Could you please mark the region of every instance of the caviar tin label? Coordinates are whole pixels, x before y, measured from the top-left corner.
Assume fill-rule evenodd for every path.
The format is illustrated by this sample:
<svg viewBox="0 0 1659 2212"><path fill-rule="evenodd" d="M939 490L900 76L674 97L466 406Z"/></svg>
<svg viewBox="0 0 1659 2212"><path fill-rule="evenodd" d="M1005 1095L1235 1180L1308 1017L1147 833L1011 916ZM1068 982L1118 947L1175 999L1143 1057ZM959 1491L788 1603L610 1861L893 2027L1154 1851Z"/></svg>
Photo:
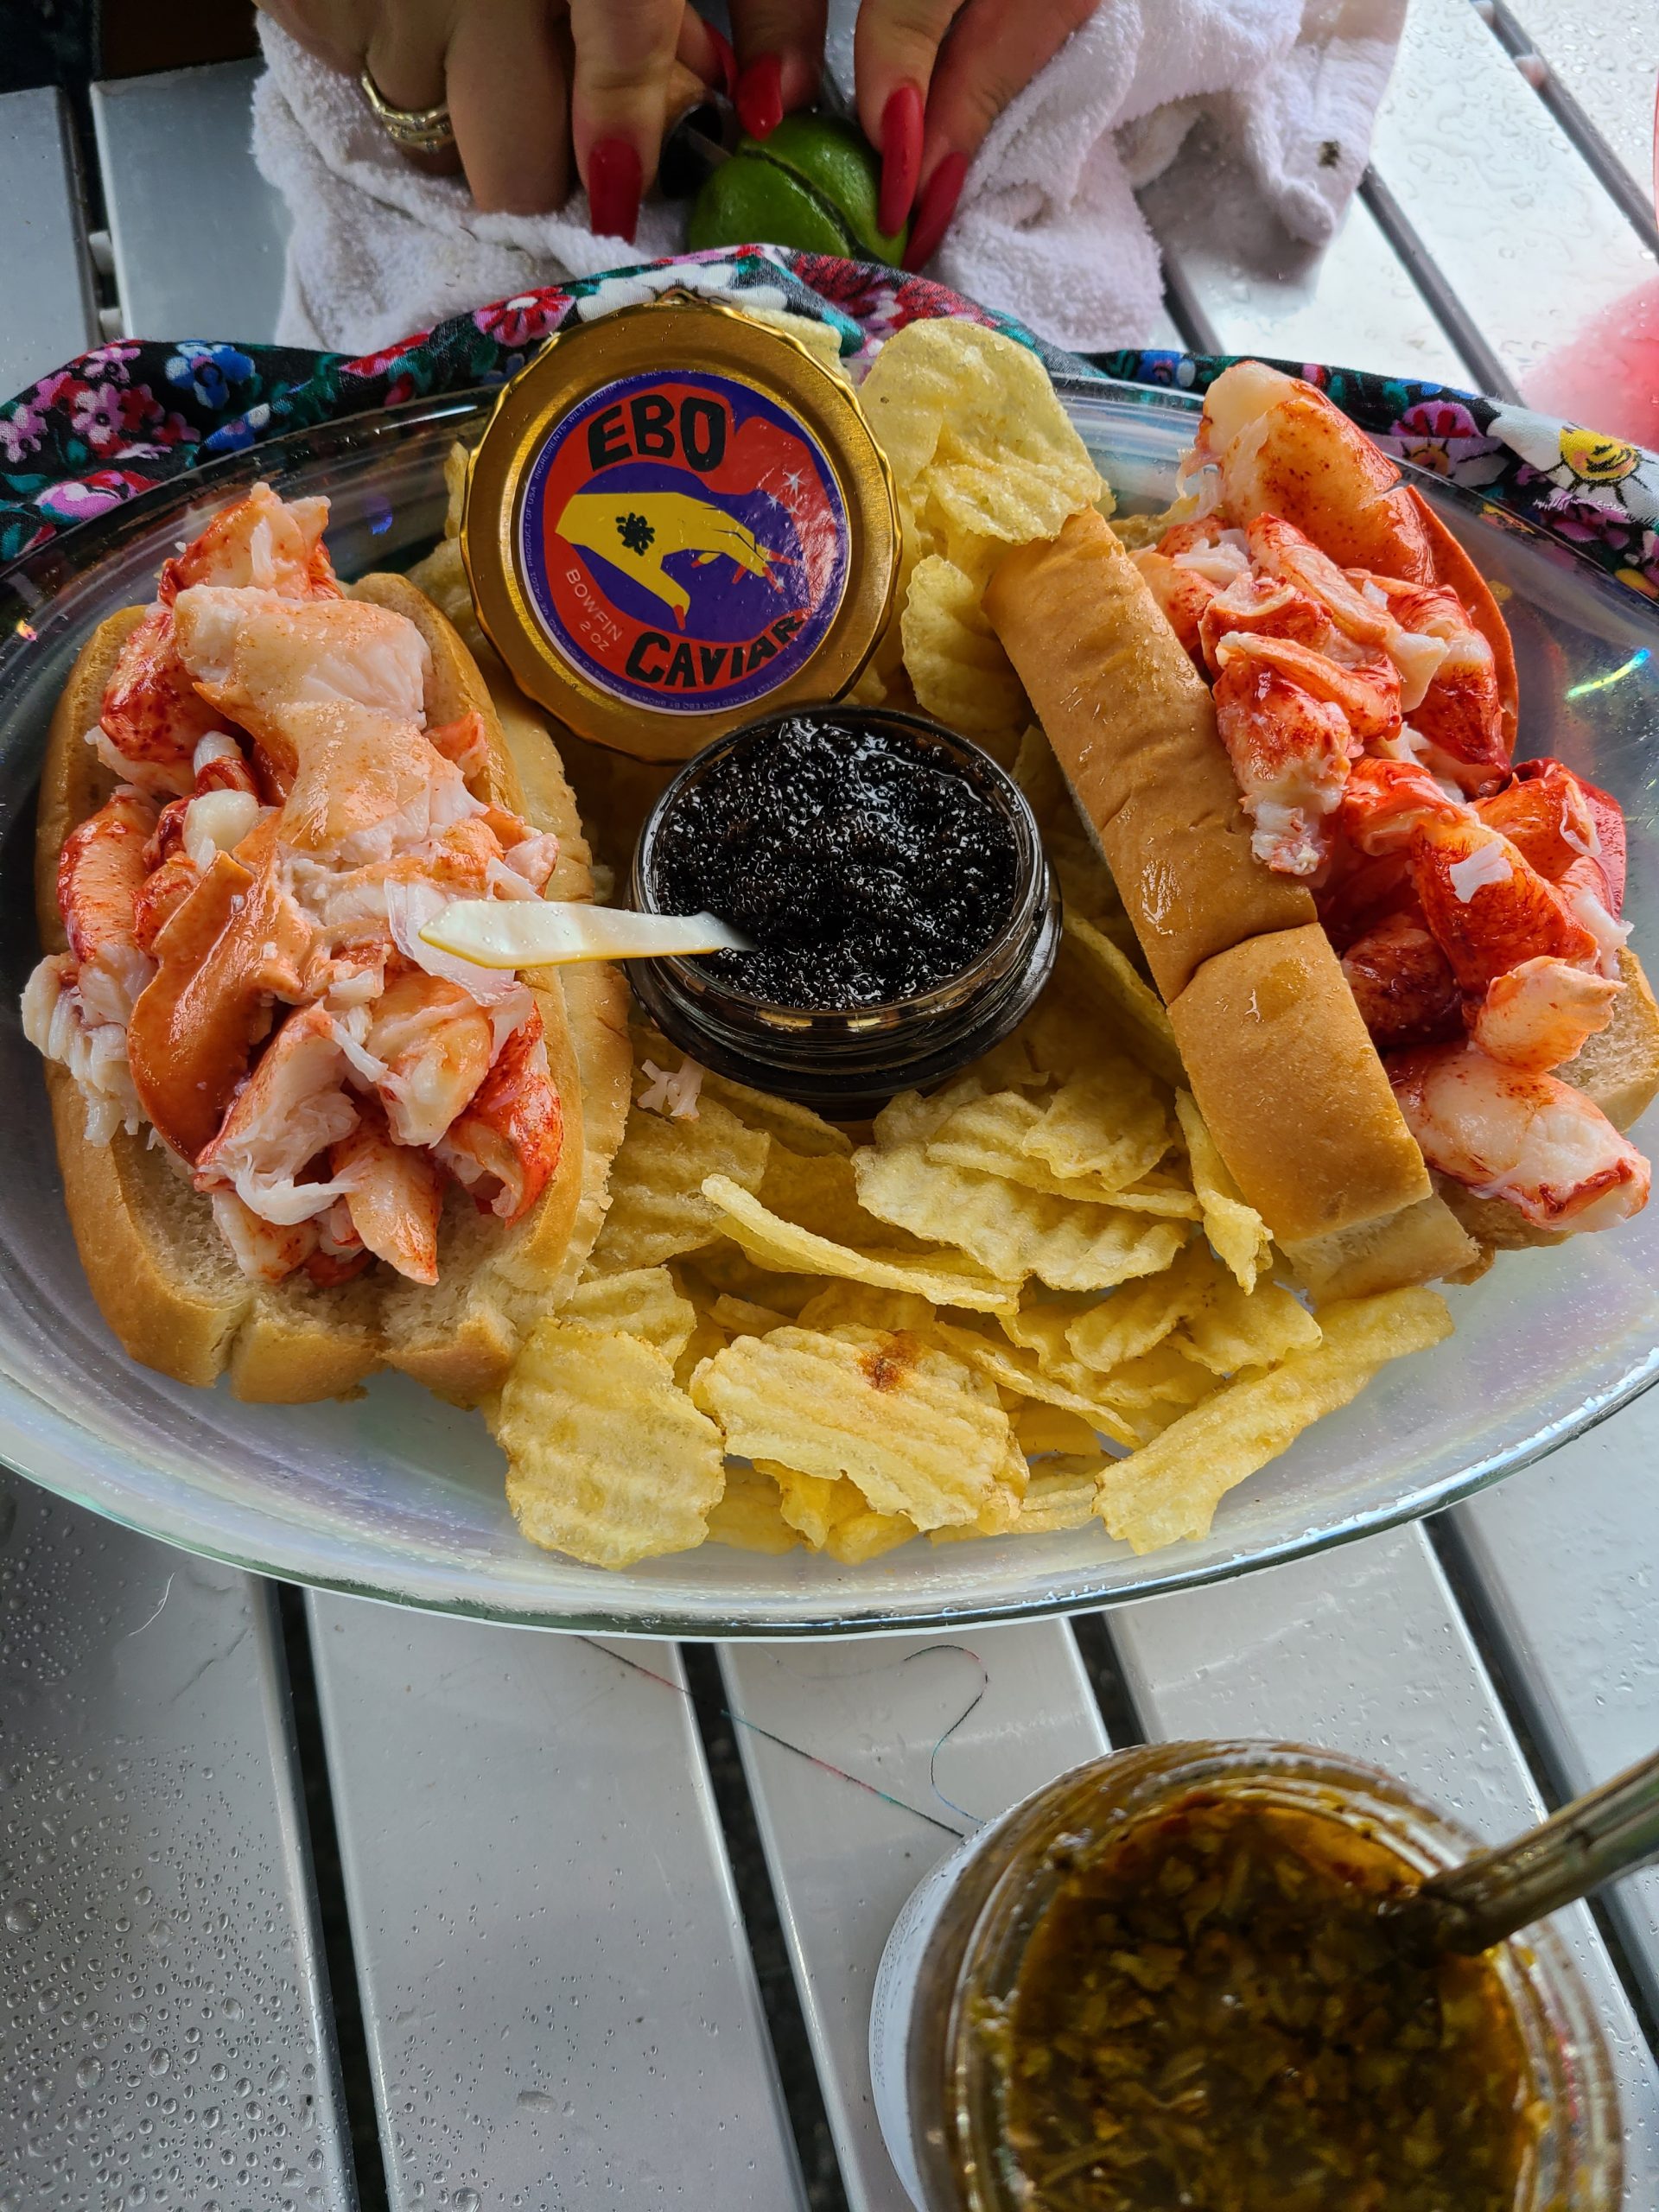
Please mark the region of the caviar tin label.
<svg viewBox="0 0 1659 2212"><path fill-rule="evenodd" d="M898 537L887 471L849 387L792 338L727 308L670 297L563 335L505 393L471 466L461 544L481 623L521 684L584 734L649 759L684 759L722 731L794 699L836 697L857 677L891 609Z"/></svg>
<svg viewBox="0 0 1659 2212"><path fill-rule="evenodd" d="M831 461L809 429L778 403L730 375L691 372L645 373L603 385L557 423L529 468L520 504L518 552L528 598L552 640L594 683L620 699L651 711L688 712L753 706L799 671L820 645L842 603L849 560L847 513Z"/></svg>

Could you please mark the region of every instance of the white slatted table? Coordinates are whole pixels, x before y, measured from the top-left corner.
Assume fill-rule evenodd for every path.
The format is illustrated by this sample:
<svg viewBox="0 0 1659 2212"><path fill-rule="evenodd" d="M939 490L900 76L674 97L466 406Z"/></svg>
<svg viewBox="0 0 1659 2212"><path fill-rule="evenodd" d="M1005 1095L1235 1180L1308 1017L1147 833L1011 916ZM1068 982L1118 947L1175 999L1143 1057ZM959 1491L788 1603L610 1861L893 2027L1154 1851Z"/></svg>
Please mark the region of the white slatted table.
<svg viewBox="0 0 1659 2212"><path fill-rule="evenodd" d="M1659 1394L1438 1522L1217 1587L1084 1620L861 1644L690 1649L520 1636L324 1597L277 1605L269 1585L174 1554L12 1484L0 1499L0 2212L107 2203L501 2212L614 2203L904 2212L871 2113L863 2044L874 1961L898 1904L955 1836L1108 1742L1230 1732L1300 1737L1378 1758L1497 1837L1652 1747L1659 1715ZM1167 340L1319 358L1512 390L1590 314L1656 273L1641 192L1659 22L1610 0L1416 0L1362 197L1322 257L1264 227L1202 142L1145 196L1170 276ZM94 91L116 294L103 321L138 335L264 336L276 312L282 219L241 148L249 72L240 64ZM36 303L0 327L1 383L41 372L99 327L60 106L48 94L0 101L0 181L31 194L28 234L0 243L0 299ZM1627 2212L1659 2208L1659 1875L1567 1927L1617 2049L1628 2133ZM214 213L180 254L157 198L180 143L212 150Z"/></svg>

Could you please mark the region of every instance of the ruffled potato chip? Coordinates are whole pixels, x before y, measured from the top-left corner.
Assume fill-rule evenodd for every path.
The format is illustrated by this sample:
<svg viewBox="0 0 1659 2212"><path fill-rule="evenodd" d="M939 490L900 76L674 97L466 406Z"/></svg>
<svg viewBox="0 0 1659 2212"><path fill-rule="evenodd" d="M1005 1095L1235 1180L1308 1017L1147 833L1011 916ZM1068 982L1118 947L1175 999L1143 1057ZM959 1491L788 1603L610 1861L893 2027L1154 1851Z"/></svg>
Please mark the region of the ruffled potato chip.
<svg viewBox="0 0 1659 2212"><path fill-rule="evenodd" d="M1162 1103L1145 1071L1128 1059L1114 1057L1091 1071L1071 1078L1044 1106L1039 1122L1022 1140L1022 1150L1067 1179L1086 1179L1109 1193L1135 1182L1158 1165L1170 1147L1171 1133Z"/></svg>
<svg viewBox="0 0 1659 2212"><path fill-rule="evenodd" d="M730 1452L754 1460L772 1461L825 1479L848 1477L876 1513L906 1516L922 1529L976 1519L1006 1469L1014 1440L1007 1419L991 1391L964 1364L907 1335L846 1326L829 1334L791 1326L762 1338L741 1338L701 1367L692 1379L692 1401L720 1424Z"/></svg>
<svg viewBox="0 0 1659 2212"><path fill-rule="evenodd" d="M1009 1283L1033 1274L1053 1288L1101 1289L1166 1268L1185 1239L1185 1226L1090 1202L1080 1202L1021 1188L999 1177L931 1161L918 1145L861 1150L853 1160L860 1197L869 1212L918 1235L957 1245L989 1274Z"/></svg>
<svg viewBox="0 0 1659 2212"><path fill-rule="evenodd" d="M589 1564L615 1570L644 1559L694 1548L707 1536L707 1515L722 1493L725 1478L721 1432L677 1386L669 1358L639 1335L602 1331L552 1315L537 1323L502 1389L493 1427L508 1460L507 1497L521 1532L531 1541Z"/></svg>
<svg viewBox="0 0 1659 2212"><path fill-rule="evenodd" d="M1182 1333L1184 1345L1192 1357L1216 1374L1230 1376L1248 1369L1274 1366L1294 1353L1311 1351L1321 1339L1321 1323L1290 1291L1271 1281L1258 1281L1253 1291L1246 1293L1229 1276L1223 1276L1211 1298L1187 1319Z"/></svg>
<svg viewBox="0 0 1659 2212"><path fill-rule="evenodd" d="M1058 1367L1050 1372L1033 1353L1022 1352L981 1332L957 1324L936 1324L931 1338L1015 1399L1037 1401L1087 1421L1092 1429L1103 1431L1125 1446L1132 1446L1139 1440L1137 1433L1109 1402L1102 1379L1086 1371L1082 1376Z"/></svg>
<svg viewBox="0 0 1659 2212"><path fill-rule="evenodd" d="M1063 942L1055 975L1061 987L1080 988L1109 1021L1120 1043L1153 1074L1173 1087L1185 1083L1185 1073L1167 1014L1158 995L1140 974L1125 950L1101 929L1079 914L1068 912L1064 924Z"/></svg>
<svg viewBox="0 0 1659 2212"><path fill-rule="evenodd" d="M560 1319L596 1329L639 1335L674 1363L688 1343L697 1322L696 1308L679 1291L665 1266L582 1277L559 1313Z"/></svg>
<svg viewBox="0 0 1659 2212"><path fill-rule="evenodd" d="M1094 1517L1101 1472L1113 1463L1105 1454L1088 1455L1085 1452L1065 1464L1049 1465L1033 1471L1014 1534L1037 1535L1075 1531L1088 1527Z"/></svg>
<svg viewBox="0 0 1659 2212"><path fill-rule="evenodd" d="M1190 1092L1178 1090L1175 1101L1178 1117L1187 1151L1194 1188L1202 1207L1205 1230L1213 1248L1233 1273L1241 1288L1249 1293L1270 1259L1271 1237L1264 1222L1243 1200Z"/></svg>
<svg viewBox="0 0 1659 2212"><path fill-rule="evenodd" d="M1056 536L1069 515L1103 497L1105 486L1036 354L1017 341L976 325L943 318L912 323L887 340L861 388L861 404L900 486L909 491L931 464L927 494L963 516L965 529L1016 544Z"/></svg>
<svg viewBox="0 0 1659 2212"><path fill-rule="evenodd" d="M775 1143L755 1196L770 1211L817 1236L836 1243L921 1252L926 1249L920 1241L876 1219L860 1204L850 1155L801 1156Z"/></svg>
<svg viewBox="0 0 1659 2212"><path fill-rule="evenodd" d="M1013 1308L1018 1299L1018 1284L999 1281L964 1253L951 1246L918 1255L898 1250L873 1251L849 1247L816 1235L771 1212L754 1198L726 1178L709 1177L704 1192L720 1212L722 1230L760 1264L787 1273L810 1273L860 1281L879 1288L910 1291L932 1302L994 1313Z"/></svg>
<svg viewBox="0 0 1659 2212"><path fill-rule="evenodd" d="M709 1310L711 1317L728 1336L765 1334L775 1328L789 1325L791 1316L760 1304L721 1293L715 1298Z"/></svg>
<svg viewBox="0 0 1659 2212"><path fill-rule="evenodd" d="M708 1515L708 1541L764 1555L780 1555L801 1546L801 1535L783 1518L779 1484L760 1470L738 1463L728 1468L725 1491Z"/></svg>
<svg viewBox="0 0 1659 2212"><path fill-rule="evenodd" d="M763 1267L723 1235L715 1243L677 1263L678 1275L699 1311L709 1309L718 1296L725 1294L798 1317L801 1307L823 1287L821 1278L805 1274L791 1275Z"/></svg>
<svg viewBox="0 0 1659 2212"><path fill-rule="evenodd" d="M1188 1245L1163 1274L1127 1286L1067 1322L1063 1336L1072 1357L1094 1371L1108 1374L1154 1349L1179 1326L1213 1301L1224 1282L1236 1288L1205 1243L1201 1239Z"/></svg>
<svg viewBox="0 0 1659 2212"><path fill-rule="evenodd" d="M1033 1400L1022 1403L1012 1416L1018 1444L1029 1460L1052 1454L1099 1454L1098 1440L1093 1426L1084 1415L1066 1411L1054 1405Z"/></svg>
<svg viewBox="0 0 1659 2212"><path fill-rule="evenodd" d="M1331 1304L1319 1316L1324 1337L1316 1348L1294 1354L1278 1367L1228 1382L1150 1444L1103 1471L1097 1508L1110 1533L1141 1552L1207 1534L1222 1497L1281 1452L1311 1422L1352 1401L1386 1362L1443 1341L1453 1326L1444 1300L1430 1291L1412 1289Z"/></svg>
<svg viewBox="0 0 1659 2212"><path fill-rule="evenodd" d="M746 1191L760 1186L772 1141L766 1133L747 1128L729 1109L711 1100L702 1103L696 1119L674 1121L634 1105L611 1172L611 1202L605 1223L588 1266L590 1275L646 1268L708 1245L724 1232L720 1212L703 1195L702 1182L717 1174Z"/></svg>
<svg viewBox="0 0 1659 2212"><path fill-rule="evenodd" d="M1002 730L1030 712L1024 691L1001 646L979 608L980 588L954 564L937 555L928 555L918 563L911 578L899 622L904 664L922 710L969 735Z"/></svg>
<svg viewBox="0 0 1659 2212"><path fill-rule="evenodd" d="M925 1336L938 1319L935 1306L928 1300L912 1294L879 1288L851 1281L831 1283L804 1304L798 1318L804 1327L827 1331L845 1324Z"/></svg>
<svg viewBox="0 0 1659 2212"><path fill-rule="evenodd" d="M702 1096L721 1102L748 1128L766 1132L780 1146L800 1156L850 1155L852 1142L847 1133L798 1102L761 1092L714 1071L703 1071Z"/></svg>

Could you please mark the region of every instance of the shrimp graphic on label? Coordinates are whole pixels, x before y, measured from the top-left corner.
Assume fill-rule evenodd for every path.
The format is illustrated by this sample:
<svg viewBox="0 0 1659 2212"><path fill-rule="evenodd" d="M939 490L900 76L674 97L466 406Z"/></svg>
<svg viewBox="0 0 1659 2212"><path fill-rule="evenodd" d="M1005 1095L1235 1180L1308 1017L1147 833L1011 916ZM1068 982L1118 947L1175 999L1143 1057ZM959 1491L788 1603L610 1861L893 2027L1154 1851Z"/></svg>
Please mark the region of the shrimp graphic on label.
<svg viewBox="0 0 1659 2212"><path fill-rule="evenodd" d="M664 568L664 560L678 553L691 553L696 567L704 568L723 556L733 560L734 569L760 577L776 592L783 589L772 567L794 559L763 546L747 527L708 501L683 493L621 491L615 493L579 493L568 499L556 524L556 536L621 569L672 610L677 627L683 629L691 602L687 588Z"/></svg>

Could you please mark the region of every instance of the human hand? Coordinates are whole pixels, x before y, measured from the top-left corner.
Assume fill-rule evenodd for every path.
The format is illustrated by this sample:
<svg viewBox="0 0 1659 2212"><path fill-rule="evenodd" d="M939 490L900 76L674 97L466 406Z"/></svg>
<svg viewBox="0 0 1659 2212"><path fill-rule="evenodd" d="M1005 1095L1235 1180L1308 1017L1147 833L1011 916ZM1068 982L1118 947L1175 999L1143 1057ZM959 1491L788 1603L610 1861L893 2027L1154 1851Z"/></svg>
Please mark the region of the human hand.
<svg viewBox="0 0 1659 2212"><path fill-rule="evenodd" d="M883 232L897 232L915 210L905 266L918 270L938 250L956 207L969 164L994 120L1092 13L1098 0L861 0L855 35L855 92L860 124L883 162L878 223ZM827 0L730 0L739 70L736 102L745 129L764 139L787 111L809 104L817 92L822 67Z"/></svg>
<svg viewBox="0 0 1659 2212"><path fill-rule="evenodd" d="M734 82L729 48L683 0L258 0L266 11L310 53L355 79L365 70L390 106L415 111L448 103L454 143L439 153L407 155L416 166L442 174L461 169L480 211L534 214L562 207L572 188L572 166L588 189L594 230L632 241L642 191L652 182L668 124L714 86Z"/></svg>

